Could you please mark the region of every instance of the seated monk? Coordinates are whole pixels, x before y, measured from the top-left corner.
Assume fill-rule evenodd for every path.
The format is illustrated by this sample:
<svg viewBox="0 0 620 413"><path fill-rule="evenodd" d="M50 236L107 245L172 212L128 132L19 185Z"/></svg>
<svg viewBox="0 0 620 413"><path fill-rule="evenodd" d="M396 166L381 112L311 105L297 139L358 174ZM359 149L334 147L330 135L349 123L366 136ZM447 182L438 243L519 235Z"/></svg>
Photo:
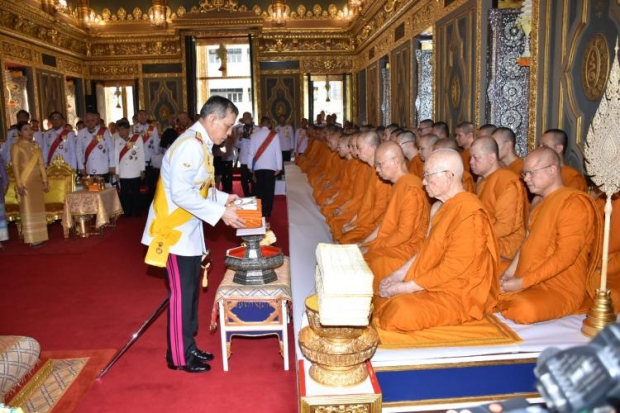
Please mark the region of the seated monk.
<svg viewBox="0 0 620 413"><path fill-rule="evenodd" d="M384 142L378 148L375 155L375 167L380 177L384 180L392 183L392 187L386 213L381 223L361 244L360 248L374 275L374 290L378 294L378 285L381 280L401 267L413 256L419 252L427 231L430 211L428 200L422 186L422 181L416 176L408 172L404 155L398 144L394 142Z"/></svg>
<svg viewBox="0 0 620 413"><path fill-rule="evenodd" d="M607 287L611 292L611 296L614 307L615 313L620 313L620 191L612 197L612 208L609 238L608 262L607 275ZM596 203L599 208L601 219L603 219L606 200L606 196L600 196L596 198ZM593 288L599 288L600 284L600 267L601 263L598 263L597 277L594 281Z"/></svg>
<svg viewBox="0 0 620 413"><path fill-rule="evenodd" d="M460 152L466 171L471 172L470 165L470 149L475 139L474 134L474 125L470 122L465 121L457 124L455 131L456 131L455 140L458 146L463 150Z"/></svg>
<svg viewBox="0 0 620 413"><path fill-rule="evenodd" d="M449 137L445 139L441 139L434 143L432 150L443 149L450 149L454 150L458 152L458 147L455 141ZM476 193L475 181L472 175L468 170L464 169L462 181L463 186L465 190L474 194Z"/></svg>
<svg viewBox="0 0 620 413"><path fill-rule="evenodd" d="M498 145L492 137L483 137L475 140L471 147L470 156L470 163L472 172L479 176L477 184L477 194L490 216L495 234L498 240L500 257L505 260L512 260L523 241L525 234L525 217L529 208L526 190L519 176L507 169L501 167L498 152Z"/></svg>
<svg viewBox="0 0 620 413"><path fill-rule="evenodd" d="M469 321L481 319L493 310L499 289L497 275L499 256L490 218L484 207L475 195L464 190L462 184L463 163L459 153L449 149L441 149L432 153L426 160L424 169L424 184L429 196L438 200L439 209L431 218L430 229L420 252L402 267L386 278L379 284L379 297L375 296L373 316L381 329L407 332L442 326L458 325Z"/></svg>
<svg viewBox="0 0 620 413"><path fill-rule="evenodd" d="M409 172L415 175L422 180L423 166L424 164L418 153L418 148L416 144L416 138L412 131L404 131L396 136L395 142L399 144L407 160Z"/></svg>
<svg viewBox="0 0 620 413"><path fill-rule="evenodd" d="M366 184L366 188L357 212L354 218L342 227L342 235L335 240L341 244L359 243L364 240L380 223L385 213L391 188L390 183L382 180L374 170ZM357 142L359 159L374 168L376 150L381 142L379 135L373 131L368 131L359 136Z"/></svg>
<svg viewBox="0 0 620 413"><path fill-rule="evenodd" d="M593 200L584 192L562 185L561 160L555 151L544 146L529 153L525 159L523 174L525 182L532 194L540 196L542 200L531 210L525 240L511 263L501 277L502 292L498 306L503 316L518 323L526 324L553 319L580 312L587 297L586 288L590 283L597 264L599 219Z"/></svg>
<svg viewBox="0 0 620 413"><path fill-rule="evenodd" d="M296 156L295 162L299 167L302 172L307 173L308 169L317 162L318 152L321 145L322 139L322 131L319 129L311 125L308 130L308 143L305 151L297 157Z"/></svg>
<svg viewBox="0 0 620 413"><path fill-rule="evenodd" d="M337 154L334 153L332 148L335 147L335 143L340 135L341 134L340 129L334 126L329 126L324 128L325 144L320 146L320 150L316 164L309 168L307 172L308 181L313 188L321 185L324 180L330 176L330 166L334 158L338 158Z"/></svg>
<svg viewBox="0 0 620 413"><path fill-rule="evenodd" d="M322 211L324 206L328 206L332 204L340 191L353 183L356 165L351 154L349 146L349 140L350 136L346 135L341 135L336 146L338 156L339 156L343 164L341 172L335 182L327 188L323 190L323 192L316 200L317 206L318 204Z"/></svg>
<svg viewBox="0 0 620 413"><path fill-rule="evenodd" d="M326 161L324 174L314 182L313 196L317 204L320 205L326 197L330 196L334 189L333 188L339 180L344 166L343 158L339 156L338 147L342 133L342 132L339 130L328 134L327 145L330 151L327 156L330 158Z"/></svg>
<svg viewBox="0 0 620 413"><path fill-rule="evenodd" d="M516 144L516 137L512 129L505 127L499 127L492 133L492 137L496 142L498 146L500 160L504 167L520 177L523 170L523 158L520 158L516 152L515 146Z"/></svg>
<svg viewBox="0 0 620 413"><path fill-rule="evenodd" d="M563 185L577 189L581 191L587 192L587 184L585 178L581 172L565 163L565 154L568 147L568 138L565 132L559 129L549 129L540 137L540 146L549 148L553 150L557 153L561 163L561 173Z"/></svg>

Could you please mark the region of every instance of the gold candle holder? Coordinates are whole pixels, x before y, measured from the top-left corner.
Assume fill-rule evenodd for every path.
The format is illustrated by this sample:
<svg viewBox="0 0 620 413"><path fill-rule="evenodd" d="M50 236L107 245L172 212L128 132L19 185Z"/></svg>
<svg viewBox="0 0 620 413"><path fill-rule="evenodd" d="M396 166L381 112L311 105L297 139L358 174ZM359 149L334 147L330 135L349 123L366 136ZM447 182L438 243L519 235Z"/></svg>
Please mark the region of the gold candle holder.
<svg viewBox="0 0 620 413"><path fill-rule="evenodd" d="M616 322L616 317L611 297L611 290L601 291L598 288L593 303L584 320L581 331L587 337L592 338L595 336L609 324Z"/></svg>

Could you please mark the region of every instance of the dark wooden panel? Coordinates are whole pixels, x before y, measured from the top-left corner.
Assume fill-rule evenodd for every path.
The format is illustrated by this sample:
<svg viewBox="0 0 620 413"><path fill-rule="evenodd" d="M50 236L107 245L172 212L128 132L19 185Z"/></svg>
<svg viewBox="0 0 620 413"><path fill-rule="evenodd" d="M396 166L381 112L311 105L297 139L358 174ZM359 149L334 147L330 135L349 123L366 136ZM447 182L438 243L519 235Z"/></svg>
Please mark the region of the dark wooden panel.
<svg viewBox="0 0 620 413"><path fill-rule="evenodd" d="M367 99L367 123L376 126L380 124L379 112L380 96L380 80L378 68L378 62L376 62L367 67L366 87Z"/></svg>
<svg viewBox="0 0 620 413"><path fill-rule="evenodd" d="M359 125L367 124L367 100L366 77L366 70L361 70L358 74L358 121Z"/></svg>
<svg viewBox="0 0 620 413"><path fill-rule="evenodd" d="M66 117L65 75L59 73L38 69L36 70L39 99L39 109L38 113L41 119L39 120L45 119L52 111L59 111Z"/></svg>
<svg viewBox="0 0 620 413"><path fill-rule="evenodd" d="M407 42L393 51L391 55L391 70L392 74L391 81L391 94L392 98L391 115L391 121L402 126L412 126L413 121L411 84L412 70L411 43Z"/></svg>
<svg viewBox="0 0 620 413"><path fill-rule="evenodd" d="M154 117L161 124L167 123L169 114L177 114L183 111L183 106L182 77L164 77L166 78L144 79L145 95L145 109L149 115Z"/></svg>
<svg viewBox="0 0 620 413"><path fill-rule="evenodd" d="M296 75L261 75L261 112L260 116L268 116L276 121L282 114L286 116L288 122L295 126L301 117L301 90L299 82L299 77Z"/></svg>
<svg viewBox="0 0 620 413"><path fill-rule="evenodd" d="M143 64L142 69L143 73L148 74L176 73L183 73L183 67L182 63L168 63L166 64Z"/></svg>

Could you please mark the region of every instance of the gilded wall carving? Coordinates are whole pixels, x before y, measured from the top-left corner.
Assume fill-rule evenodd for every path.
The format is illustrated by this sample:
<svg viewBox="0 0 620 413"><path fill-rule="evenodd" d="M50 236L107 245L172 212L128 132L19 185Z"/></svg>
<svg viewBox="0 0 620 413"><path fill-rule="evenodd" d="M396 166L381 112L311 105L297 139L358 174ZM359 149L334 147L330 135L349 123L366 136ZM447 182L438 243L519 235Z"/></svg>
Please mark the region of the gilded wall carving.
<svg viewBox="0 0 620 413"><path fill-rule="evenodd" d="M515 133L517 140L515 149L520 156L525 156L528 150L527 135L529 124L528 114L529 110L529 67L518 66L517 61L524 49L526 39L522 30L516 26L516 21L521 11L516 9L494 9L489 11L489 18L492 34L488 51L489 69L487 94L488 98L487 117L486 122L497 125L511 128Z"/></svg>
<svg viewBox="0 0 620 413"><path fill-rule="evenodd" d="M172 114L177 114L183 110L183 96L182 81L181 77L173 78L164 78L144 79L145 97L145 110L154 117L161 124L168 123L168 117Z"/></svg>
<svg viewBox="0 0 620 413"><path fill-rule="evenodd" d="M581 72L584 92L587 99L594 101L600 100L604 94L609 74L610 60L610 49L605 37L599 33L595 33L589 40L584 51L585 57L582 62Z"/></svg>
<svg viewBox="0 0 620 413"><path fill-rule="evenodd" d="M302 100L299 76L295 75L269 75L261 74L261 116L268 116L273 119L278 119L279 115L284 115L291 124L295 126L298 121L302 116Z"/></svg>
<svg viewBox="0 0 620 413"><path fill-rule="evenodd" d="M40 109L39 114L41 118L45 117L54 110L66 114L66 108L65 81L64 74L45 70L39 70L36 71L38 87Z"/></svg>
<svg viewBox="0 0 620 413"><path fill-rule="evenodd" d="M89 71L91 76L96 77L116 77L129 76L134 77L139 74L139 69L138 65L120 65L114 66L107 64L102 64L100 65L93 65L89 67Z"/></svg>
<svg viewBox="0 0 620 413"><path fill-rule="evenodd" d="M2 42L2 53L5 58L10 57L20 60L33 63L36 62L38 63L40 60L40 56L41 55L29 48L23 47L14 43Z"/></svg>
<svg viewBox="0 0 620 413"><path fill-rule="evenodd" d="M348 58L336 59L325 58L323 59L312 58L308 59L300 59L300 70L303 72L310 72L314 74L333 73L343 73L352 71L354 67L352 59Z"/></svg>
<svg viewBox="0 0 620 413"><path fill-rule="evenodd" d="M180 43L178 39L165 41L144 41L116 43L111 42L91 44L87 51L88 56L95 57L115 57L138 56L150 55L165 56L177 56L180 52Z"/></svg>
<svg viewBox="0 0 620 413"><path fill-rule="evenodd" d="M350 39L342 37L332 38L328 36L320 36L309 38L292 37L281 35L283 36L262 36L259 40L259 51L264 54L275 53L279 54L283 52L294 53L321 52L350 52L354 51L354 44Z"/></svg>

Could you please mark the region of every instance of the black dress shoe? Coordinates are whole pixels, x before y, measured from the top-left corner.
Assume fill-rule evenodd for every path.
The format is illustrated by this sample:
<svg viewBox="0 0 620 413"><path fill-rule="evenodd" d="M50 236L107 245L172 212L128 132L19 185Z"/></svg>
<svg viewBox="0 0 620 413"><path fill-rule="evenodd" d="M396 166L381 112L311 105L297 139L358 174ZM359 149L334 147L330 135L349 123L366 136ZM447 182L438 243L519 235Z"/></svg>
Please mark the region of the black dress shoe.
<svg viewBox="0 0 620 413"><path fill-rule="evenodd" d="M186 365L182 366L177 366L169 362L168 363L168 368L172 370L180 370L191 373L202 373L207 372L211 369L210 365L202 363L196 357L192 357L187 360Z"/></svg>
<svg viewBox="0 0 620 413"><path fill-rule="evenodd" d="M190 354L195 358L203 362L206 362L211 361L214 359L214 355L212 353L205 351L200 350L198 349L194 349Z"/></svg>

